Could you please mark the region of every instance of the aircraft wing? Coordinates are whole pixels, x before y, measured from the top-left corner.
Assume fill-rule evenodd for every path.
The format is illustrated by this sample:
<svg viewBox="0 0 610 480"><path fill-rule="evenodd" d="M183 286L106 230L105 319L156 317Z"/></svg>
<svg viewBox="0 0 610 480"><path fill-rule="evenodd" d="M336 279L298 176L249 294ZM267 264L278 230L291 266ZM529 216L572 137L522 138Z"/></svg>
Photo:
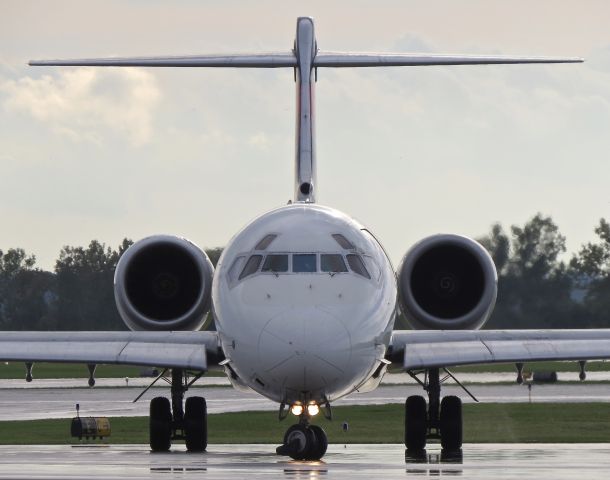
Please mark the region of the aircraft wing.
<svg viewBox="0 0 610 480"><path fill-rule="evenodd" d="M474 364L507 363L560 360L593 360L610 358L610 329L580 329L576 330L516 330L434 331L421 330L411 331L393 331L388 358L394 363L402 363L405 370L413 370Z"/></svg>
<svg viewBox="0 0 610 480"><path fill-rule="evenodd" d="M50 332L0 332L0 361L47 362L106 364L120 364L188 369L206 371L209 364L216 364L223 358L219 345L217 332L104 332L100 331L74 332Z"/></svg>

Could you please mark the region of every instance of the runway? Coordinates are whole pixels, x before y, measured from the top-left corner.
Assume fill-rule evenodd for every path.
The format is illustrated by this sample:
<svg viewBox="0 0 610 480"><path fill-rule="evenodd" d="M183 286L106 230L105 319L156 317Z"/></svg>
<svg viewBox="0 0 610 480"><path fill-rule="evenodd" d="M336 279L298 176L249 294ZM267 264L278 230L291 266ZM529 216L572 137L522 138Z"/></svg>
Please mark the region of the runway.
<svg viewBox="0 0 610 480"><path fill-rule="evenodd" d="M169 395L169 388L152 388L136 404L132 401L142 390L138 388L96 388L0 389L0 420L27 420L49 418L69 418L75 416L75 404L79 402L82 415L107 416L148 416L149 402L154 396ZM610 402L610 384L582 383L584 384L571 384L534 385L530 393L527 387L514 384L508 385L478 385L468 387L481 402L530 402L538 402ZM216 413L251 410L277 410L278 405L254 393L242 393L231 388L215 387L199 387L189 389L186 396L197 395L206 397L209 413ZM403 403L408 395L422 394L423 390L415 385L401 386L382 386L370 393L353 394L334 403L333 406ZM453 385L445 385L443 389L443 395L459 395L466 404L473 401L460 387Z"/></svg>
<svg viewBox="0 0 610 480"><path fill-rule="evenodd" d="M87 388L87 378L47 379L37 379L35 369L33 382L27 382L23 379L0 379L0 389L10 388L21 389L60 388ZM503 372L483 373L462 373L456 374L461 383L470 385L475 384L482 384L515 383L516 377L516 372ZM96 378L96 387L139 387L144 388L150 385L152 378L148 377ZM383 378L381 385L417 385L416 381L406 373L388 373ZM224 376L204 376L197 381L196 386L230 386L229 380ZM610 372L604 371L587 372L587 382L610 382ZM558 380L562 382L579 382L579 372L557 372Z"/></svg>
<svg viewBox="0 0 610 480"><path fill-rule="evenodd" d="M170 479L208 478L233 480L243 478L327 479L437 477L447 476L468 479L490 479L499 480L532 478L557 480L579 478L590 480L605 479L610 468L610 444L512 444L464 445L462 457L444 458L438 447L429 448L425 455L417 458L406 457L403 445L330 445L327 455L320 462L299 462L275 455L273 445L211 445L205 454L189 454L180 450L165 454L152 454L145 445L86 446L0 446L0 479L46 479L69 478L104 479Z"/></svg>

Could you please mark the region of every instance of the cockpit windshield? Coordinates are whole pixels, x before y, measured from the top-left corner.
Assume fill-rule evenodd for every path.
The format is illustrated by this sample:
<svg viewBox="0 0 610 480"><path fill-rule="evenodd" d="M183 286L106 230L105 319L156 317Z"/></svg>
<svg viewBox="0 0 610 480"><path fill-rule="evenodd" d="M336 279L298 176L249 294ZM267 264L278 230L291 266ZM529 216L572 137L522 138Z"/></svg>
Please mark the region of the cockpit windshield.
<svg viewBox="0 0 610 480"><path fill-rule="evenodd" d="M279 272L279 273L288 271L288 254L269 254L266 258L261 271L264 272Z"/></svg>
<svg viewBox="0 0 610 480"><path fill-rule="evenodd" d="M371 280L371 276L360 254L352 253L347 254L337 253L278 253L259 254L253 253L248 257L241 255L236 258L231 268L229 277L238 281L258 273L288 274L315 273L324 273L334 275L340 273L352 273ZM241 272L236 280L234 276L240 268Z"/></svg>
<svg viewBox="0 0 610 480"><path fill-rule="evenodd" d="M257 272L260 265L262 259L262 255L252 255L248 260L242 272L239 277L239 281L244 278Z"/></svg>
<svg viewBox="0 0 610 480"><path fill-rule="evenodd" d="M342 255L340 254L321 254L321 271L330 273L347 272L348 270Z"/></svg>
<svg viewBox="0 0 610 480"><path fill-rule="evenodd" d="M363 262L361 256L353 254L347 254L347 260L351 270L356 273L368 279L371 278Z"/></svg>
<svg viewBox="0 0 610 480"><path fill-rule="evenodd" d="M317 271L317 267L316 254L293 254L293 273L313 273Z"/></svg>

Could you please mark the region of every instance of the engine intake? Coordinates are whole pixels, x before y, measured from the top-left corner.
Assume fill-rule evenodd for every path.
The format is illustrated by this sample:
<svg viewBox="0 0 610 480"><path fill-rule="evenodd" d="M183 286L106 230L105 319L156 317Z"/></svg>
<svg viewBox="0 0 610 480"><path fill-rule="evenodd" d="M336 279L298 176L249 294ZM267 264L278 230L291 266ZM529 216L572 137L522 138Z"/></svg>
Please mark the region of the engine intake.
<svg viewBox="0 0 610 480"><path fill-rule="evenodd" d="M404 257L398 271L398 280L401 304L407 320L414 329L477 329L483 326L493 311L497 294L497 275L494 263L487 251L477 242L466 237L448 234L442 234L425 238L410 249Z"/></svg>
<svg viewBox="0 0 610 480"><path fill-rule="evenodd" d="M130 247L119 260L115 273L114 285L115 299L119 313L127 326L132 330L199 330L203 325L211 303L211 288L214 269L207 255L195 245L186 239L167 235L157 235L140 240Z"/></svg>

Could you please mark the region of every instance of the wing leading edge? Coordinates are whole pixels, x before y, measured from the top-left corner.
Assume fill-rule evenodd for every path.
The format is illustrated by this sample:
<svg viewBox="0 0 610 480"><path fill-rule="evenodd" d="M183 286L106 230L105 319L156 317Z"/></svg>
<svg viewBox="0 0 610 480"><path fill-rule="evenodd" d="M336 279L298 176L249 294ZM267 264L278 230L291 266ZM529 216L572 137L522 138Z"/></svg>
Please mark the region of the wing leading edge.
<svg viewBox="0 0 610 480"><path fill-rule="evenodd" d="M393 331L388 358L397 363L402 362L404 370L413 370L475 364L525 362L557 360L594 360L610 358L610 329L598 329L582 330L522 330L442 331Z"/></svg>
<svg viewBox="0 0 610 480"><path fill-rule="evenodd" d="M222 357L216 332L3 332L0 336L0 361L6 361L117 364L180 368L202 371L207 371L210 364L217 364Z"/></svg>

